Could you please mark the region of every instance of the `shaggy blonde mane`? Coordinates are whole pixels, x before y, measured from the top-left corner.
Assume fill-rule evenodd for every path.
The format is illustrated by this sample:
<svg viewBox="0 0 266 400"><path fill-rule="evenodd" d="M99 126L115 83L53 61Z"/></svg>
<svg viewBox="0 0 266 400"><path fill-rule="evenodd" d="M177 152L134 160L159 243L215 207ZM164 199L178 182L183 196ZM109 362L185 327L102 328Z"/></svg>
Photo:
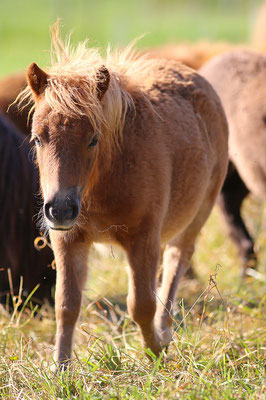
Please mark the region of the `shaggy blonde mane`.
<svg viewBox="0 0 266 400"><path fill-rule="evenodd" d="M54 112L77 118L87 116L95 131L100 133L108 133L113 139L117 139L122 134L126 113L129 108L134 108L134 97L145 97L141 90L141 81L151 67L152 60L147 60L133 49L135 41L122 51L116 50L112 52L108 45L105 58L101 56L98 48L87 48L87 41L81 42L75 49L70 43L70 36L64 43L59 35L58 24L52 30L51 67L46 70L48 78L44 94L46 102ZM99 71L103 66L108 69L110 76L110 83L102 101L99 100L97 93L97 86L101 79ZM33 94L29 85L18 97L18 104L22 106L33 102ZM32 112L35 106L33 103Z"/></svg>

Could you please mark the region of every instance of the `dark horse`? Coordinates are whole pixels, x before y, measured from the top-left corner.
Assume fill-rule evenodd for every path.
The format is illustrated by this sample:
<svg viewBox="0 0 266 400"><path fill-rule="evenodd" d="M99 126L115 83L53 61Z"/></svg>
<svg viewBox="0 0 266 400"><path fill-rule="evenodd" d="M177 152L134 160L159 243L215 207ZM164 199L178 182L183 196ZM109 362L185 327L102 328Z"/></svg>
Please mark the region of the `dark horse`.
<svg viewBox="0 0 266 400"><path fill-rule="evenodd" d="M38 211L36 194L39 190L38 178L38 174L29 156L30 147L24 135L20 134L10 122L2 116L0 116L0 169L1 173L0 186L0 206L1 212L0 235L0 301L3 305L7 300L7 295L12 294L17 295L19 290L21 275L23 278L23 290L22 294L24 298L39 284L40 286L34 294L32 300L37 302L41 302L45 299L52 303L51 288L55 281L55 271L47 266L52 263L53 257L52 252L48 246L41 251L34 249L34 239L39 236L39 232L35 225L34 216ZM8 277L8 269L10 269L12 281L10 286L10 277ZM13 290L9 287L13 285Z"/></svg>

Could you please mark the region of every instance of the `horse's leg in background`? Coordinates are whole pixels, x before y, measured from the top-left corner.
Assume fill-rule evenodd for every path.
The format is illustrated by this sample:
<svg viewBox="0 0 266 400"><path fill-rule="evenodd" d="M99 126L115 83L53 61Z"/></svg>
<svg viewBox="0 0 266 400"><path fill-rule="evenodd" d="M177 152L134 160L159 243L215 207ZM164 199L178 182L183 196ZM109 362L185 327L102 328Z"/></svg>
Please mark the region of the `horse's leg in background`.
<svg viewBox="0 0 266 400"><path fill-rule="evenodd" d="M230 161L227 175L225 181L218 199L218 203L222 211L229 228L230 235L236 244L243 262L242 274L245 273L246 268L251 267L256 267L256 256L254 250L254 243L245 225L240 213L241 206L244 199L248 195L249 191L239 175L234 165Z"/></svg>
<svg viewBox="0 0 266 400"><path fill-rule="evenodd" d="M157 276L157 271L160 259L160 236L159 232L154 233L141 234L133 239L124 246L127 252L129 263L129 285L127 303L128 311L131 318L139 325L143 337L144 347L151 349L158 356L162 348L157 334L154 328L154 317L156 310L156 298Z"/></svg>
<svg viewBox="0 0 266 400"><path fill-rule="evenodd" d="M56 332L55 355L55 359L60 365L64 365L71 357L72 345L75 325L79 316L82 293L86 280L88 265L88 259L89 245L81 241L64 241L64 234L51 231L50 235L56 263L56 280L55 303L56 320L57 326Z"/></svg>
<svg viewBox="0 0 266 400"><path fill-rule="evenodd" d="M161 343L163 346L167 346L170 342L172 338L172 324L175 298L179 282L190 266L190 261L194 251L194 243L201 229L209 215L216 197L214 191L209 200L206 196L198 213L192 222L184 232L175 238L166 246L163 262L163 275L161 285L157 295L157 309L155 317L155 325L156 329L159 334Z"/></svg>

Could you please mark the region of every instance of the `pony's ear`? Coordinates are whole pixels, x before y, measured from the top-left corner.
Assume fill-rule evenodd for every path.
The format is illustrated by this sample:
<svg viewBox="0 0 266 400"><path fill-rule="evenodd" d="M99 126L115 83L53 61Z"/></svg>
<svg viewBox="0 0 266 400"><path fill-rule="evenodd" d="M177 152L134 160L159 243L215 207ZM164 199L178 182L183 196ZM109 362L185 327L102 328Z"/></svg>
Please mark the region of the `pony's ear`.
<svg viewBox="0 0 266 400"><path fill-rule="evenodd" d="M109 72L105 66L102 66L98 71L96 75L97 83L97 91L98 97L100 101L102 100L108 88L110 80L110 76Z"/></svg>
<svg viewBox="0 0 266 400"><path fill-rule="evenodd" d="M34 63L33 63L28 67L27 74L27 79L28 83L32 90L34 95L37 97L41 95L44 92L47 81L48 76L45 71L44 71L40 68Z"/></svg>

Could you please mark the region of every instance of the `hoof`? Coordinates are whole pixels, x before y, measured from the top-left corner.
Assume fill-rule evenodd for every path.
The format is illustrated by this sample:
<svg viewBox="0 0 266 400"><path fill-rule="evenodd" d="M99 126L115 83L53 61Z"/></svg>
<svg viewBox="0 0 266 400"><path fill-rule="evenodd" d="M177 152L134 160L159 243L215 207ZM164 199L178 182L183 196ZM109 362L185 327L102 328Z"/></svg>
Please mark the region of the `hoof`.
<svg viewBox="0 0 266 400"><path fill-rule="evenodd" d="M171 320L168 315L167 318L161 318L160 315L157 319L155 316L155 328L158 335L159 342L161 347L161 349L165 348L169 345L173 338L172 333L172 320Z"/></svg>
<svg viewBox="0 0 266 400"><path fill-rule="evenodd" d="M172 330L171 328L167 328L163 330L157 330L159 339L157 344L152 346L150 345L144 344L146 356L152 361L154 361L161 357L163 351L166 355L170 342L172 341Z"/></svg>
<svg viewBox="0 0 266 400"><path fill-rule="evenodd" d="M169 346L160 348L160 351L158 351L155 353L149 348L144 348L145 352L146 355L149 360L155 362L153 361L157 361L160 357L161 360L167 353L168 347Z"/></svg>
<svg viewBox="0 0 266 400"><path fill-rule="evenodd" d="M168 347L170 343L171 342L173 337L172 336L172 329L168 327L163 330L160 330L159 333L160 339L160 343L163 349Z"/></svg>
<svg viewBox="0 0 266 400"><path fill-rule="evenodd" d="M70 368L70 363L68 362L54 362L54 363L50 368L51 373L53 373L55 375L59 374L65 371Z"/></svg>
<svg viewBox="0 0 266 400"><path fill-rule="evenodd" d="M255 273L256 275L257 261L256 259L250 259L244 266L241 270L240 275L241 278L244 278L248 276L253 276Z"/></svg>
<svg viewBox="0 0 266 400"><path fill-rule="evenodd" d="M250 275L249 272L251 270L256 270L257 268L258 261L257 260L256 254L253 249L254 246L252 244L252 248L247 251L243 254L241 254L242 258L242 263L243 261L241 272L240 274L241 278Z"/></svg>
<svg viewBox="0 0 266 400"><path fill-rule="evenodd" d="M189 266L189 267L185 273L184 276L185 279L189 279L193 280L197 278L197 277L192 267L193 266Z"/></svg>

